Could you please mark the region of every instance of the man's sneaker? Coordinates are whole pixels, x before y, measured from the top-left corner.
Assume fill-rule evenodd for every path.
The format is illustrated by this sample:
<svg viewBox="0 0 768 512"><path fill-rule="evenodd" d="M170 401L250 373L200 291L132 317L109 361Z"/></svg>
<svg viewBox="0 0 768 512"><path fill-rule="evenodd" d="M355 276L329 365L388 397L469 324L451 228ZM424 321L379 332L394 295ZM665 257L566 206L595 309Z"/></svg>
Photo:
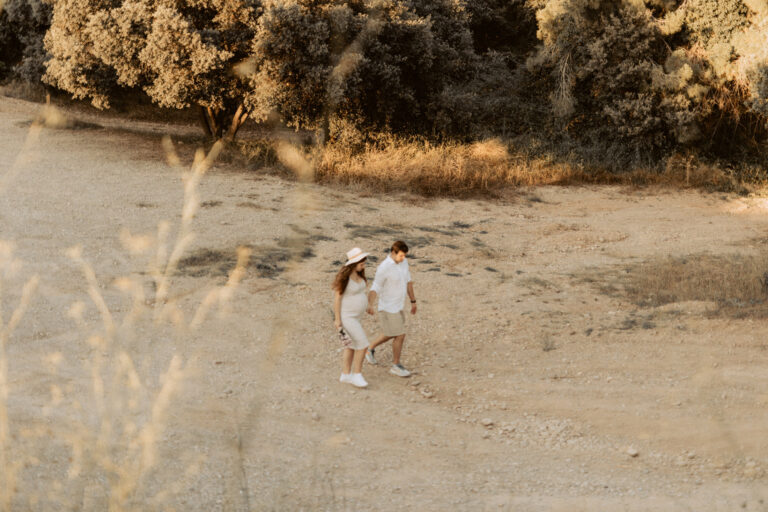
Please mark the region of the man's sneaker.
<svg viewBox="0 0 768 512"><path fill-rule="evenodd" d="M369 386L367 382L364 378L361 373L354 373L356 374L351 374L351 378L347 381L357 387L362 388Z"/></svg>
<svg viewBox="0 0 768 512"><path fill-rule="evenodd" d="M340 383L350 383L351 377L352 379L352 374L346 374L342 373L339 380Z"/></svg>
<svg viewBox="0 0 768 512"><path fill-rule="evenodd" d="M400 364L395 364L397 365L393 365L390 369L390 373L391 373L400 377L409 377L412 373L406 369Z"/></svg>
<svg viewBox="0 0 768 512"><path fill-rule="evenodd" d="M377 362L374 355L374 350L367 349L365 354L365 358L368 363L372 365L377 365Z"/></svg>

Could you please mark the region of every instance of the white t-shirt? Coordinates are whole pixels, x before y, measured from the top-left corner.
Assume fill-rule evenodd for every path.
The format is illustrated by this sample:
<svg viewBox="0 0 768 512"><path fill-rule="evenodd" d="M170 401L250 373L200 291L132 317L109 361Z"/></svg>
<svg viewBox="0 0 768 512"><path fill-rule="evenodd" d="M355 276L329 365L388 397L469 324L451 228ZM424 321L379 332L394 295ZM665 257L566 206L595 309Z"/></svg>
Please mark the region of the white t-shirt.
<svg viewBox="0 0 768 512"><path fill-rule="evenodd" d="M407 283L411 281L411 277L408 263L406 258L399 265L389 255L377 268L373 283L371 287L371 291L375 291L379 297L378 307L378 311L383 311L391 313L397 313L403 310L405 300L407 293Z"/></svg>

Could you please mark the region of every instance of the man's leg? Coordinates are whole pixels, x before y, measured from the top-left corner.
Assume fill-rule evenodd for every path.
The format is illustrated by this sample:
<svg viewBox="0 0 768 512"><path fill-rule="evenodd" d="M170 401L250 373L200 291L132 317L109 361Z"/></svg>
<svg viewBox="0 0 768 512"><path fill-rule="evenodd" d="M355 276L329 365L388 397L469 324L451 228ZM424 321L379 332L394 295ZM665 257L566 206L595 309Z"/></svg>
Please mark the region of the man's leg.
<svg viewBox="0 0 768 512"><path fill-rule="evenodd" d="M393 345L393 364L396 365L400 363L400 358L405 337L405 333L394 338Z"/></svg>
<svg viewBox="0 0 768 512"><path fill-rule="evenodd" d="M382 336L369 345L368 349L365 351L365 358L368 363L374 365L378 364L374 355L374 351L376 347L386 342L393 338L385 335Z"/></svg>
<svg viewBox="0 0 768 512"><path fill-rule="evenodd" d="M372 351L378 346L388 341L394 337L390 336L383 335L375 341L369 346L368 350Z"/></svg>

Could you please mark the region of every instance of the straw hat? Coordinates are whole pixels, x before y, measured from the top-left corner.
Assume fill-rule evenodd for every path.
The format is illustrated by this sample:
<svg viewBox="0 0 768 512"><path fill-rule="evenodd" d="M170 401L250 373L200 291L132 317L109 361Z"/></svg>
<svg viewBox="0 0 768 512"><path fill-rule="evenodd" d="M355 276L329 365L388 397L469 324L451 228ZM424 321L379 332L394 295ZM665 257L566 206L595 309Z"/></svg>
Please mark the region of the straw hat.
<svg viewBox="0 0 768 512"><path fill-rule="evenodd" d="M368 253L364 253L361 249L356 247L352 249L346 253L347 257L347 261L344 266L347 266L359 262L365 258L370 254Z"/></svg>

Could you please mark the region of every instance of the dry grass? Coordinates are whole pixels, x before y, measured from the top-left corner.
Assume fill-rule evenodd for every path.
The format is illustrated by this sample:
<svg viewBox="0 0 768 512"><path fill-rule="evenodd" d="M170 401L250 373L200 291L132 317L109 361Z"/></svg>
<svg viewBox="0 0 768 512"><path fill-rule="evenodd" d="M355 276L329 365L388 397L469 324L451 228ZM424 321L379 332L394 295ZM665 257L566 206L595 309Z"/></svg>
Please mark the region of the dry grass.
<svg viewBox="0 0 768 512"><path fill-rule="evenodd" d="M717 303L720 307L720 313L730 316L765 316L768 312L768 255L745 255L741 254L721 255L698 254L685 257L671 257L644 262L609 275L610 282L602 286L603 291L612 295L623 295L642 307L655 307L667 304L690 301L704 301Z"/></svg>
<svg viewBox="0 0 768 512"><path fill-rule="evenodd" d="M8 276L19 272L22 263L13 256L13 241L0 240L0 426L0 510L41 510L54 503L56 510L160 510L169 495L181 493L179 475L166 474L159 459L168 411L188 379L187 359L174 351L161 376L143 370L132 348L138 332L156 332L158 340L184 340L217 313L225 317L250 257L251 249L239 248L225 284L207 290L189 316L185 315L171 288L183 255L193 237L192 224L200 205L197 188L205 172L212 166L221 147L218 143L207 154L199 150L189 171L184 169L168 138L164 142L168 163L183 173L184 197L181 219L174 231L170 222L159 222L157 236L121 233L120 238L130 256L149 260L148 271L153 280L154 294L146 296L141 273L116 278L112 288L101 281L79 246L68 249L67 254L82 274L88 297L73 303L67 313L80 330L83 343L91 348L81 379L91 385L78 389L57 368L69 366L68 354L57 352L48 355L51 396L33 422L16 419L9 405L8 350L16 327L24 319L39 281L44 282L48 276L30 278L22 290L16 308L7 316L1 307L6 295L20 295L14 290L8 290ZM48 105L32 125L23 148L9 169L0 175L0 197L40 148L39 134L42 128L69 126L67 118ZM108 294L116 290L132 304L128 311L111 305ZM61 464L50 461L46 453L65 447L72 454ZM147 484L160 479L170 480L162 493L151 495ZM24 468L35 468L38 476L33 480L22 478ZM39 482L44 480L49 490L41 492ZM65 473L66 486L57 478ZM56 417L55 428L47 426Z"/></svg>
<svg viewBox="0 0 768 512"><path fill-rule="evenodd" d="M319 182L362 186L379 192L394 191L406 191L429 196L497 196L505 189L530 186L559 185L607 184L633 186L660 186L725 191L736 191L744 188L731 172L714 165L706 165L691 157L677 155L669 159L663 170L635 169L621 173L605 168L591 167L550 157L537 157L511 147L500 140L493 139L472 143L450 143L435 145L422 141L409 141L391 138L383 142L353 153L348 148L331 145L316 151L311 159L315 165L315 179Z"/></svg>
<svg viewBox="0 0 768 512"><path fill-rule="evenodd" d="M565 184L582 181L584 177L582 171L571 166L554 164L548 165L513 156L501 141L494 139L465 145L458 143L435 145L423 142L406 142L393 140L378 147L369 147L358 154L352 155L343 148L329 146L323 149L317 160L316 179L321 182L333 182L345 184L364 184L381 191L403 190L430 196L465 196L479 194L496 194L504 188L540 184Z"/></svg>

